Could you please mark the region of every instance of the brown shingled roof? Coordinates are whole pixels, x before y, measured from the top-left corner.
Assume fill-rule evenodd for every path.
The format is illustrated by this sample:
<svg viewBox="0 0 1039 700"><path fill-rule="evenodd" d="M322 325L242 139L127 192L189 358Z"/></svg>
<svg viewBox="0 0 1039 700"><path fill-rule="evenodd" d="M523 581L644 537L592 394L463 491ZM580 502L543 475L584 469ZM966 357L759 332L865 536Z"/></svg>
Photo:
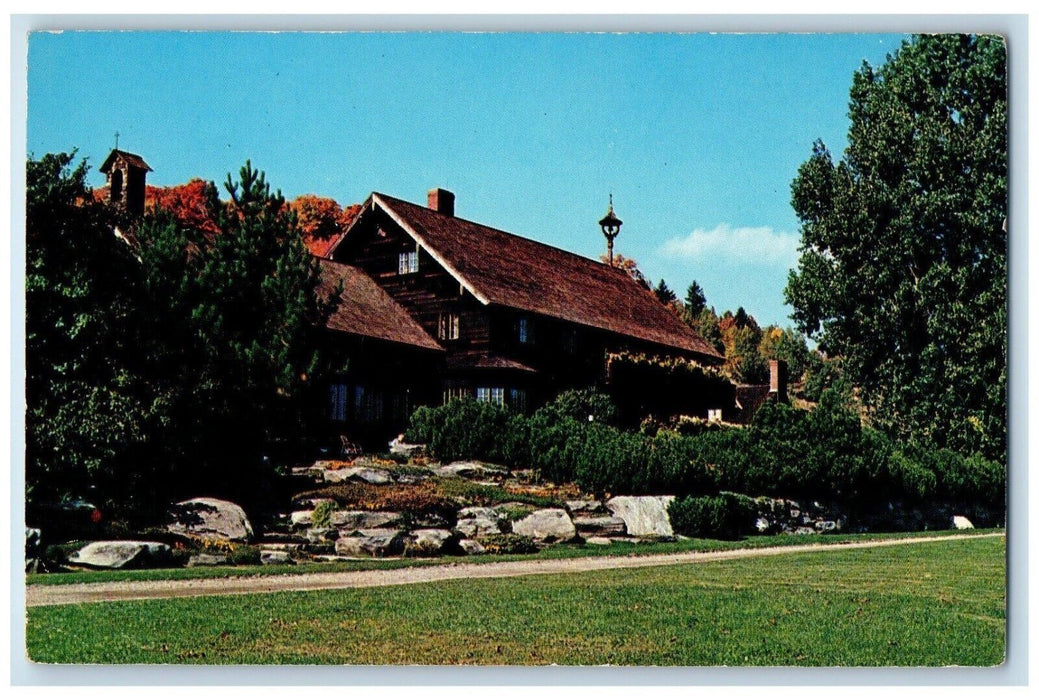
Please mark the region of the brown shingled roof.
<svg viewBox="0 0 1039 700"><path fill-rule="evenodd" d="M369 203L381 207L414 237L484 304L496 304L552 317L695 353L705 359L719 360L722 356L698 334L670 312L647 290L634 281L626 272L572 253L460 218L446 216L431 209L374 192Z"/></svg>
<svg viewBox="0 0 1039 700"><path fill-rule="evenodd" d="M326 324L329 329L415 346L426 349L442 351L442 347L400 306L380 286L359 268L319 258L320 280L317 293L324 299L329 299L337 284L342 283L342 298Z"/></svg>
<svg viewBox="0 0 1039 700"><path fill-rule="evenodd" d="M121 156L125 160L132 166L143 169L147 171L152 171L152 169L143 159L140 155L124 151L113 149L99 169L100 172L107 174L110 170L117 156Z"/></svg>

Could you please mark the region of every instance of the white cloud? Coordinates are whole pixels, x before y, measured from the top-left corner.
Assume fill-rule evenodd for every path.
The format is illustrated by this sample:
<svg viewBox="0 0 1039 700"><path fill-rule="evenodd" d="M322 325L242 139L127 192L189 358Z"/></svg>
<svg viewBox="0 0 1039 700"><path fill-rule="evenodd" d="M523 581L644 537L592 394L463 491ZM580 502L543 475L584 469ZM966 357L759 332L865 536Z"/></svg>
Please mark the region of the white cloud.
<svg viewBox="0 0 1039 700"><path fill-rule="evenodd" d="M668 239L660 248L660 254L669 257L678 257L692 261L702 262L727 260L732 263L758 265L788 269L797 265L800 236L796 233L774 230L770 227L745 227L733 228L727 224L721 224L710 230L696 229L685 237Z"/></svg>

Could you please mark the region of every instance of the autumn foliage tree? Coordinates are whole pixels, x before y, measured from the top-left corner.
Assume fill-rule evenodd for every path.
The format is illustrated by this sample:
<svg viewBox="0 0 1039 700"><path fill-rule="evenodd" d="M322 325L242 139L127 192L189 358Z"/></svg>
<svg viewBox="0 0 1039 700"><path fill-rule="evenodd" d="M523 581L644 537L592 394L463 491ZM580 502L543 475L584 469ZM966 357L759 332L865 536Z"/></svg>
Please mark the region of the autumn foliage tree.
<svg viewBox="0 0 1039 700"><path fill-rule="evenodd" d="M324 256L339 235L344 232L360 210L360 205L351 205L344 210L334 199L308 194L301 196L290 202L289 206L296 216L299 230L308 249L313 255Z"/></svg>

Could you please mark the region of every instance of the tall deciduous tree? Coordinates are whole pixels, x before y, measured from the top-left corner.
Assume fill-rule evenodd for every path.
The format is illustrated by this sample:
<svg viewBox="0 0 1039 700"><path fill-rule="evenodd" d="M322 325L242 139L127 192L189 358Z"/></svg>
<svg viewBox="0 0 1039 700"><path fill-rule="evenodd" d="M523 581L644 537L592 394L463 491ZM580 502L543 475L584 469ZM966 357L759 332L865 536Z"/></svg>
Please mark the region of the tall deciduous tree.
<svg viewBox="0 0 1039 700"><path fill-rule="evenodd" d="M74 154L50 154L27 163L26 284L26 483L30 519L36 504L70 498L88 498L106 510L113 504L130 507L129 498L141 500L150 491L145 487L157 465L145 458L147 440L159 423L161 396L146 379L141 354L143 321L138 305L142 287L141 271L128 245L114 235L114 228L121 223L119 211L96 201L85 181L88 170L85 160L73 166Z"/></svg>
<svg viewBox="0 0 1039 700"><path fill-rule="evenodd" d="M792 203L801 222L802 244L798 269L791 274L785 293L799 328L817 339L823 351L842 356L845 375L858 386L875 422L901 436L1003 459L1006 442L1006 279L1007 131L1006 52L1002 38L990 36L940 35L915 37L878 69L866 64L855 74L850 94L849 146L838 163L820 141L792 184Z"/></svg>

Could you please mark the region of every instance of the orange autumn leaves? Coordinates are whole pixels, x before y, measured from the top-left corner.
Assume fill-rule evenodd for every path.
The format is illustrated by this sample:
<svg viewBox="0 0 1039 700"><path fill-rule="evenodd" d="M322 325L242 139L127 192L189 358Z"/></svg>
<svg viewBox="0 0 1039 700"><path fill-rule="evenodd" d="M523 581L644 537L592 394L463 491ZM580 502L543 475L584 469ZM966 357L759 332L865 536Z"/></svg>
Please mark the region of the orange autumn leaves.
<svg viewBox="0 0 1039 700"><path fill-rule="evenodd" d="M147 210L163 209L169 212L184 226L209 234L219 233L214 206L219 206L216 187L213 183L193 177L188 183L166 187L146 186L145 197L145 206ZM323 258L360 211L360 205L354 204L343 208L333 199L307 193L285 203L296 215L298 229L310 253ZM108 187L101 187L94 190L94 198L99 201L108 200Z"/></svg>

